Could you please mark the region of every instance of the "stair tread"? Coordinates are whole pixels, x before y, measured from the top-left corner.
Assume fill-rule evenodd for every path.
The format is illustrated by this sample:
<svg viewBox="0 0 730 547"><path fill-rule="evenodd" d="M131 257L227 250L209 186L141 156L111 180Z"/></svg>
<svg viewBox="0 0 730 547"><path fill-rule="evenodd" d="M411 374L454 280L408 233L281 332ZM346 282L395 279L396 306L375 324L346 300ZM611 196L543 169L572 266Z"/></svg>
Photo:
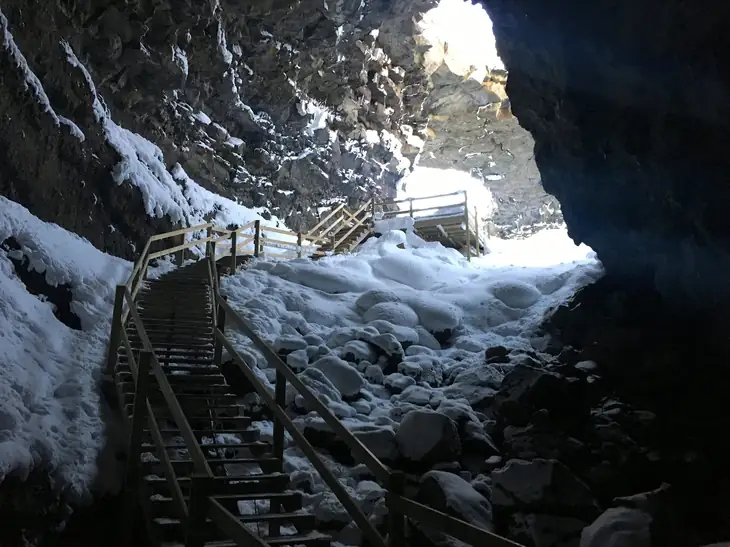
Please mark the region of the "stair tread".
<svg viewBox="0 0 730 547"><path fill-rule="evenodd" d="M254 474L238 476L213 476L211 480L223 482L253 482L265 480L278 479L289 476L285 473L265 473L263 474ZM162 477L154 477L156 478L145 477L144 480L149 483L162 483L167 484L167 479ZM191 477L180 477L176 479L180 483L187 483L191 481Z"/></svg>

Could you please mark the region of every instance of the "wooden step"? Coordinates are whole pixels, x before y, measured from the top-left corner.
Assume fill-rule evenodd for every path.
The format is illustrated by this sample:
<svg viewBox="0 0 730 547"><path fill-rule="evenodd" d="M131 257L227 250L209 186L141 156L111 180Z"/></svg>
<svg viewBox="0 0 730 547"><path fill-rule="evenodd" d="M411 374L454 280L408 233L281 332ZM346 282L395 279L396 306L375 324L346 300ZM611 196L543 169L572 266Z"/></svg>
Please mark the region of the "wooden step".
<svg viewBox="0 0 730 547"><path fill-rule="evenodd" d="M302 502L302 494L298 492L281 492L261 491L263 492L240 493L217 495L214 496L220 503L235 515L238 515L238 502L247 502L262 500L270 500L286 504L286 507L291 511L301 508ZM153 517L157 517L175 514L175 506L172 497L155 496L150 502ZM262 519L267 513L259 515L251 515L242 518L255 517L259 517L251 521ZM186 497L186 501L190 498Z"/></svg>
<svg viewBox="0 0 730 547"><path fill-rule="evenodd" d="M256 474L241 476L213 477L215 493L221 495L247 494L268 491L282 491L288 488L290 479L288 475L283 473L272 473L268 474ZM169 483L165 477L145 477L144 482L152 491L164 495L169 495ZM190 478L184 477L177 480L183 493L188 495L190 488Z"/></svg>
<svg viewBox="0 0 730 547"><path fill-rule="evenodd" d="M264 537L265 545L272 547L282 547L287 546L296 547L300 546L309 547L330 547L332 539L332 537L317 531L303 533L290 536L284 536ZM237 544L231 541L206 541L203 547L237 547ZM180 542L168 543L163 542L161 547L181 547Z"/></svg>
<svg viewBox="0 0 730 547"><path fill-rule="evenodd" d="M193 428L193 433L198 440L204 437L212 439L216 435L223 434L233 436L244 442L251 442L260 439L260 431L256 429L248 429L246 425L240 425L235 428L219 429L213 430L207 429ZM160 427L160 431L163 436L173 436L180 437L180 430L173 427ZM147 444L151 444L152 440L148 430L145 429L143 435L144 439ZM246 420L251 421L249 417L239 417L241 421Z"/></svg>
<svg viewBox="0 0 730 547"><path fill-rule="evenodd" d="M261 456L263 457L222 459L218 458L206 458L210 466L227 465L271 465L278 464L280 460L273 457ZM173 459L169 461L177 473L189 474L193 472L195 468L193 461L188 459ZM143 474L162 474L162 467L159 461L151 460L141 462L141 467Z"/></svg>
<svg viewBox="0 0 730 547"><path fill-rule="evenodd" d="M313 516L299 513L285 513L277 514L264 513L249 515L237 515L240 522L245 523L254 534L260 535L267 546L312 546L317 547L330 545L330 538L318 532L311 531L316 522ZM164 541L183 541L185 533L180 521L176 518L157 517L153 520L153 524ZM203 535L206 539L205 546L231 545L235 547L235 543L228 543L225 534L215 526L211 520L207 520L202 531ZM302 530L295 535L287 536L279 535L271 536L267 535L269 524L279 527L290 525Z"/></svg>

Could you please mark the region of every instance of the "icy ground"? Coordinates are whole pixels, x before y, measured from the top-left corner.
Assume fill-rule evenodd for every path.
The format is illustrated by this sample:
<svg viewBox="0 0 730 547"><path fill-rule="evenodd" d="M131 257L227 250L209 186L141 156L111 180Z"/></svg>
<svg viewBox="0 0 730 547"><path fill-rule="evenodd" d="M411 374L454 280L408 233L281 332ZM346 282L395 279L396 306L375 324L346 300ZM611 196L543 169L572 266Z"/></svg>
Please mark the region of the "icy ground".
<svg viewBox="0 0 730 547"><path fill-rule="evenodd" d="M521 241L492 241L493 253L469 263L457 252L400 231L392 231L377 239L370 239L354 255L329 257L318 261L255 262L249 269L224 279L222 287L230 302L286 359L304 381L383 462L428 463L435 452L449 446L450 420L479 423L507 369L526 356L538 354L546 341L535 335L535 330L547 312L602 275L602 269L590 248L574 245L563 230L551 230ZM309 412L303 399L290 391L287 402L297 424L314 443L330 451L331 462L368 515L378 520L382 515L382 491L360 466L352 468L337 452L342 448L320 418ZM293 473L294 483L308 484L310 509L323 521L349 522L349 518L296 447L287 448L286 470ZM227 333L267 385L273 388L274 371L246 337L229 327ZM511 355L499 365L486 364L485 349L501 346ZM358 543L350 526L338 540L346 544ZM272 424L261 421L257 426L270 434Z"/></svg>

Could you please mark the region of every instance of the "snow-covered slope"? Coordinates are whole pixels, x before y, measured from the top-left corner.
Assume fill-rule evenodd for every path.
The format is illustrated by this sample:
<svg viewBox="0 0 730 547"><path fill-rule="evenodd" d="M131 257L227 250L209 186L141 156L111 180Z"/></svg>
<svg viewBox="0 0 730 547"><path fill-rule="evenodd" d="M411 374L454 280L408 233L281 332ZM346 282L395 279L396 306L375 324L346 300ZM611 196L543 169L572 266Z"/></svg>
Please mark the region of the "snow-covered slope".
<svg viewBox="0 0 730 547"><path fill-rule="evenodd" d="M83 495L96 477L98 455L105 441L98 382L106 349L115 285L126 280L131 266L129 262L101 253L87 241L52 224L41 222L19 205L0 196L0 243L12 237L21 246L21 250L0 251L0 426L0 483L10 473L26 476L36 467L48 467L60 490L67 490L70 495ZM53 306L42 297L31 294L16 273L11 258L17 259L28 258L28 269L43 273L49 286L68 285L72 293L71 311L81 320L81 331L68 327L54 315Z"/></svg>
<svg viewBox="0 0 730 547"><path fill-rule="evenodd" d="M0 402L0 483L10 474L23 478L36 468L48 469L58 491L65 491L69 499L84 497L99 478L100 465L99 456L109 438L108 424L104 421L99 380L106 355L115 286L126 281L131 269L130 262L101 252L86 240L54 224L42 222L21 205L0 196ZM216 195L198 186L178 167L168 174L150 142L122 130L117 136L140 148L128 157L131 174L149 182L149 207L153 214L173 205L186 222L204 222L201 211L214 212L217 224L243 223L258 219L267 224L276 224L276 219L265 220L253 210ZM59 292L70 291L72 301L60 313L52 299ZM171 266L162 260L149 274L154 276ZM182 191L173 183L165 187L161 181L173 177L182 184ZM100 477L109 486L119 477ZM149 150L149 156L140 155L139 150ZM177 191L182 199L174 200Z"/></svg>
<svg viewBox="0 0 730 547"><path fill-rule="evenodd" d="M483 428L475 414L484 411L510 365L510 358L493 365L485 357L485 349L502 346L504 352L523 357L539 354L545 341L536 337L536 328L547 312L602 275L602 268L588 247L575 247L564 231L543 232L539 237L515 242L493 241L495 252L470 264L457 252L400 231L393 231L367 241L355 255L278 263L259 261L246 271L224 279L222 286L232 306L252 323L261 336L281 352L307 385L385 462L406 461L425 466L459 456L472 440L470 432L455 432L461 416L475 421L471 426ZM314 443L330 451L336 469L368 514L382 514L382 491L362 479L362 469L343 467L342 447L316 414L309 414L303 399L290 391L287 401L297 424ZM349 522L346 514L308 466L294 446L287 451L287 469L314 487L308 502L321 520ZM247 338L230 326L227 332L267 384L273 385L274 371ZM552 249L538 256L534 249ZM489 454L481 454L482 464Z"/></svg>

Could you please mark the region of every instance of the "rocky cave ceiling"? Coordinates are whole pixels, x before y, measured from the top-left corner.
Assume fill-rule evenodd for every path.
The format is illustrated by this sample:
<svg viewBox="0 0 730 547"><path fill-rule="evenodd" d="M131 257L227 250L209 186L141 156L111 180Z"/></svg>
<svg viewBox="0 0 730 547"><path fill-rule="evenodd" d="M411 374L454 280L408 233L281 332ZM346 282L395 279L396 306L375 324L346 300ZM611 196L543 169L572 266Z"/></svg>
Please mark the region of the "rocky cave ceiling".
<svg viewBox="0 0 730 547"><path fill-rule="evenodd" d="M169 226L169 219L147 219L131 184L116 185L110 178L119 160L94 114L95 91L80 68L69 65L65 42L83 64L117 124L159 145L169 170L178 162L190 177L214 192L237 199L248 206L265 207L297 230L313 223L318 208L336 198L356 202L375 192L384 197L394 195L397 182L418 157L423 166L460 169L486 179L500 204L495 223L512 233L520 225L561 219L555 200L541 189L533 157L531 137L510 113L504 90L504 73L478 67L479 75L468 78L469 66L447 70L448 43L423 27L424 15L438 5L437 0L324 2L320 0L236 2L143 2L64 0L57 2L6 0L2 7L8 29L59 114L74 121L87 137L82 143L61 131L29 97L21 69L5 51L0 57L0 113L7 128L0 136L0 193L28 207L34 214L83 235L100 248L127 258L149 234Z"/></svg>
<svg viewBox="0 0 730 547"><path fill-rule="evenodd" d="M728 128L728 52L730 7L697 8L677 0L616 5L606 0L578 6L565 0L547 5L537 0L484 0L494 25L498 51L508 70L506 103L503 72L473 79L445 68L438 55L448 56L447 46L423 39L422 17L437 5L436 0L385 1L381 0L218 2L142 2L66 0L51 2L3 1L3 29L8 29L60 115L75 121L87 137L83 143L63 132L29 96L27 86L6 47L0 57L0 116L5 130L0 134L0 193L28 207L36 215L84 235L99 247L127 258L148 235L171 224L168 218L148 219L132 185L114 183L111 176L119 159L94 116L94 95L82 70L70 65L62 43L68 43L85 66L116 123L158 144L170 169L178 162L192 178L214 191L272 211L296 230L313 222L318 207L334 198L355 202L374 193L392 196L399 179L420 153L420 165L463 169L485 178L500 201L500 225L517 225L524 216L541 219L540 211L553 200L538 184L559 200L572 237L594 248L613 277L640 290L656 290L680 308L713 307L730 299L724 280L728 263Z"/></svg>

